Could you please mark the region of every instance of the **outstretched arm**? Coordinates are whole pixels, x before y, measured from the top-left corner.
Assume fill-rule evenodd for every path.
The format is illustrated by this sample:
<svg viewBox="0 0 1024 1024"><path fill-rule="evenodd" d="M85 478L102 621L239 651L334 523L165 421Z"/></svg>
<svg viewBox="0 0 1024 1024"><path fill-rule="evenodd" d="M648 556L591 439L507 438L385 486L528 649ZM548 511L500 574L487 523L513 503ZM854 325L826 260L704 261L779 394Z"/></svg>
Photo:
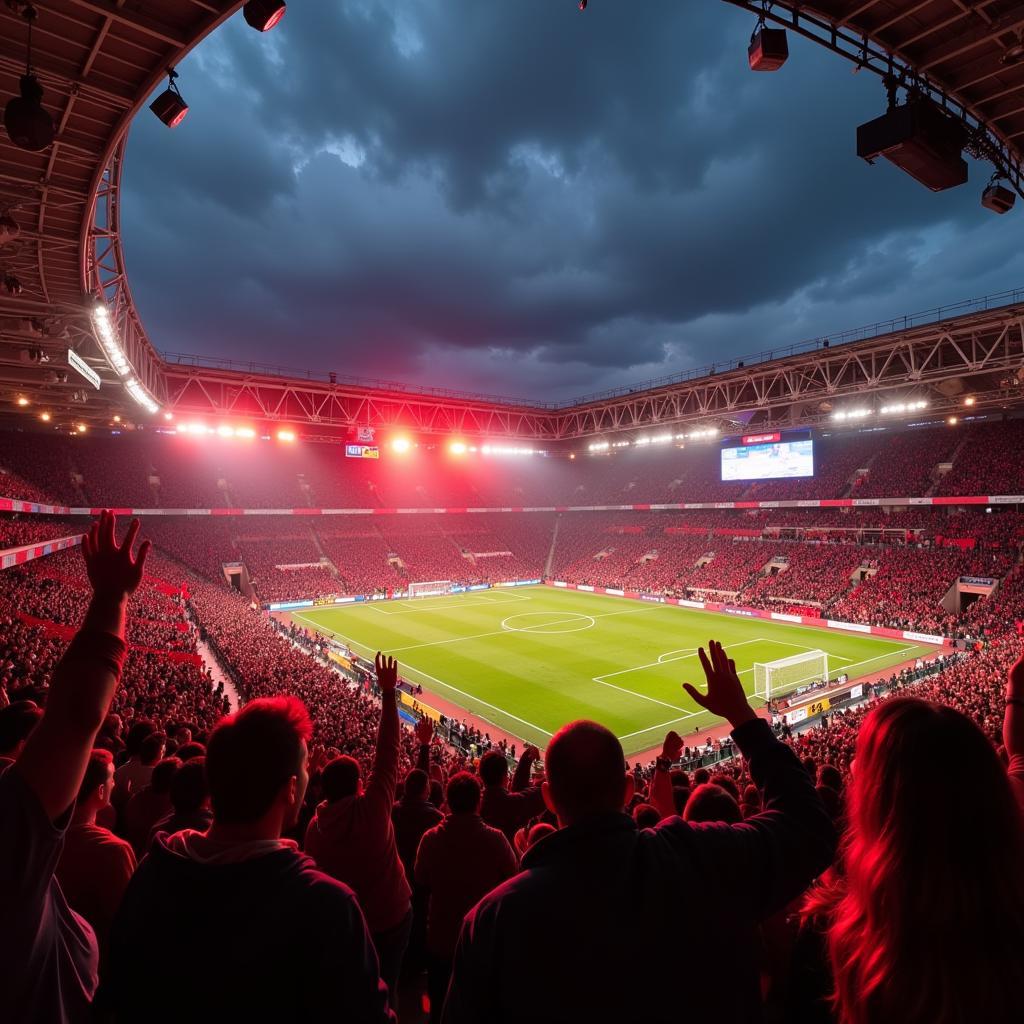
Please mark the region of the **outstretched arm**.
<svg viewBox="0 0 1024 1024"><path fill-rule="evenodd" d="M393 657L385 657L378 651L375 658L375 669L381 693L382 706L374 764L366 789L367 795L379 796L385 806L389 817L394 799L397 782L399 754L399 721L397 705L398 663Z"/></svg>
<svg viewBox="0 0 1024 1024"><path fill-rule="evenodd" d="M661 755L657 760L654 775L649 792L649 801L659 812L663 818L675 816L676 812L673 796L670 769L671 764L678 760L683 748L683 741L676 732L672 731L666 735Z"/></svg>
<svg viewBox="0 0 1024 1024"><path fill-rule="evenodd" d="M74 801L83 778L90 751L106 715L117 686L126 653L125 614L128 599L140 584L150 543L144 540L134 558L131 551L139 531L139 520L133 520L122 545L118 546L115 537L116 516L105 510L83 538L82 550L94 594L84 621L55 670L49 690L44 716L29 738L17 763L18 771L39 800L50 819L55 821Z"/></svg>
<svg viewBox="0 0 1024 1024"><path fill-rule="evenodd" d="M695 852L703 863L714 865L718 877L730 880L723 896L763 917L779 909L805 889L812 880L831 863L835 847L835 830L810 778L791 749L775 738L768 724L753 713L733 664L719 643L711 641L708 654L702 649L699 653L709 686L705 695L686 683L685 690L701 707L727 719L733 727L733 737L747 760L752 779L762 792L764 811L738 824L687 825L680 821L664 823L658 827L669 843L678 844L682 855L690 865Z"/></svg>
<svg viewBox="0 0 1024 1024"><path fill-rule="evenodd" d="M533 764L541 757L538 747L532 745L525 748L522 754L510 785L510 792L517 793L529 787Z"/></svg>
<svg viewBox="0 0 1024 1024"><path fill-rule="evenodd" d="M429 773L429 760L430 748L434 730L433 721L425 715L415 725L415 733L419 746L416 767L425 773Z"/></svg>

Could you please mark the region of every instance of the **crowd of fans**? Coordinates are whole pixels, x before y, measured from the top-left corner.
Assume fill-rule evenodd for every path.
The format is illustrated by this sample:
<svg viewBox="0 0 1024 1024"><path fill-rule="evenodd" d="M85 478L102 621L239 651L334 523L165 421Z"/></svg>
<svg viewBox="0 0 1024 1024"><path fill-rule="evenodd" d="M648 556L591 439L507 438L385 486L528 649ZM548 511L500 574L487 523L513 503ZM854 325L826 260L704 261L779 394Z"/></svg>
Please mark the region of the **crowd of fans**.
<svg viewBox="0 0 1024 1024"><path fill-rule="evenodd" d="M708 689L684 685L693 700L732 725L732 739L692 749L670 732L655 764L625 773L619 741L596 723L573 723L552 739L544 756L527 746L511 772L509 751L494 745L476 761L458 757L439 743L428 718L409 730L399 716L400 665L379 656L370 673L345 679L306 649L300 629L277 629L242 597L165 559L132 554L135 530L118 546L111 517L103 517L83 545L91 595L74 642L23 621L5 604L0 657L0 883L0 1003L11 1020L163 1020L202 1018L417 1020L422 993L432 1021L515 1020L526 1002L541 1019L669 1020L681 1011L728 1020L769 1019L873 1024L1013 1020L1019 996L1015 943L1024 937L1024 891L1009 883L1024 854L1024 663L1011 622L993 619L985 646L947 659L936 673L903 669L867 688L868 702L780 741L753 712L724 650L713 643L701 656ZM225 695L200 667L122 643L139 598L149 613L161 597L189 613L241 694L243 708L230 716ZM970 800L985 810L965 837L935 819ZM899 919L912 928L897 941L911 960L882 957L871 975L861 965L890 944ZM641 936L650 936L643 985L622 968ZM701 937L681 963L675 937L682 921L700 922ZM1020 613L1019 567L1002 587L1003 610ZM928 929L920 900L943 903L944 928ZM82 584L83 574L66 565L38 579ZM936 876L945 880L937 894L920 886Z"/></svg>

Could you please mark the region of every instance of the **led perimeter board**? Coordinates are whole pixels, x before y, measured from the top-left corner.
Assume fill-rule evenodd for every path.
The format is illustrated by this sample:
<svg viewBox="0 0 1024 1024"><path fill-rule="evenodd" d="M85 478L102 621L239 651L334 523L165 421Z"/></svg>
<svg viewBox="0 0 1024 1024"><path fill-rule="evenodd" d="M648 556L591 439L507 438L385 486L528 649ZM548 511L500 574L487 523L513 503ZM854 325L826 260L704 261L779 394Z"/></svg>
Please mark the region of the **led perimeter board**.
<svg viewBox="0 0 1024 1024"><path fill-rule="evenodd" d="M723 439L721 453L721 478L724 482L801 478L814 477L813 437L810 430L767 431Z"/></svg>

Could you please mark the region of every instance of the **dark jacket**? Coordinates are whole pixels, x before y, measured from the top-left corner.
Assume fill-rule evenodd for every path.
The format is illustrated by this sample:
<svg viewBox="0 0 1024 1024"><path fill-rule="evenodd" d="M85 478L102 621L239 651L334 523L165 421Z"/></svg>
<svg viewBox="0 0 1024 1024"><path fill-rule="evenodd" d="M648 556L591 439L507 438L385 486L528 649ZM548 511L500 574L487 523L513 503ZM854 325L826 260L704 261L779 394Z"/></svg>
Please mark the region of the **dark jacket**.
<svg viewBox="0 0 1024 1024"><path fill-rule="evenodd" d="M101 989L101 1005L113 1008L117 1022L244 1021L355 1021L382 1024L393 1022L376 955L357 901L349 888L317 870L314 862L291 845L237 862L204 862L182 854L181 842L160 834L130 883L112 929L109 969Z"/></svg>
<svg viewBox="0 0 1024 1024"><path fill-rule="evenodd" d="M614 813L571 826L541 840L524 855L522 872L490 893L467 915L460 938L444 1021L449 1024L486 1020L491 1024L520 1021L526 1006L532 1022L577 1020L595 1022L713 1020L718 1024L761 1019L756 948L756 923L798 895L831 862L835 844L834 828L807 773L790 749L777 741L765 721L745 723L733 733L764 796L764 812L738 824L689 824L676 817L666 819L655 828L639 831L629 816ZM645 967L639 974L634 968L638 954Z"/></svg>
<svg viewBox="0 0 1024 1024"><path fill-rule="evenodd" d="M480 815L485 823L502 831L510 843L514 842L515 833L533 818L543 813L546 808L541 788L529 785L532 762L523 757L519 762L509 788L500 784L483 786Z"/></svg>
<svg viewBox="0 0 1024 1024"><path fill-rule="evenodd" d="M443 820L444 816L441 811L426 799L413 799L406 796L395 804L392 811L392 819L398 851L411 886L413 882L415 861L420 841L425 833Z"/></svg>

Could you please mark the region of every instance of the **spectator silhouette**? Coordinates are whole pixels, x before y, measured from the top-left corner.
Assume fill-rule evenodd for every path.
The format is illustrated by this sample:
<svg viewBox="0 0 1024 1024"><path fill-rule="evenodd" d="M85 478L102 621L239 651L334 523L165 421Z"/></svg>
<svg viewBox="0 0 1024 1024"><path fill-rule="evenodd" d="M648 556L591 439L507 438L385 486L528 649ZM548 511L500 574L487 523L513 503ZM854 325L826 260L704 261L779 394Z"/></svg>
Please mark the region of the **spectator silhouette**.
<svg viewBox="0 0 1024 1024"><path fill-rule="evenodd" d="M104 1001L118 1021L178 1022L184 1013L191 1021L257 1020L294 1021L354 1020L372 1022L393 1021L374 949L355 896L348 887L324 874L282 834L296 820L307 784L307 741L312 729L305 707L294 697L257 698L216 726L207 746L206 769L214 815L210 830L160 834L130 883L111 932L110 969L104 988Z"/></svg>
<svg viewBox="0 0 1024 1024"><path fill-rule="evenodd" d="M563 827L526 852L521 873L486 896L467 916L460 937L444 1019L449 1024L478 1020L485 1005L489 1021L517 1021L524 1005L533 1007L536 1020L678 1021L683 990L687 1017L720 1021L756 1020L760 1018L756 923L793 900L832 859L835 831L802 765L751 710L734 666L718 643L711 642L709 654L698 652L708 681L707 695L685 683L688 694L702 707L730 721L736 743L748 759L751 776L764 793L764 812L738 824L690 824L672 816L653 829L639 830L623 809L627 785L621 744L610 731L592 722L574 722L556 734L547 751L544 795ZM647 936L646 970L643 985L623 966L633 961L637 936ZM703 940L680 957L677 939L686 922L700 922Z"/></svg>
<svg viewBox="0 0 1024 1024"><path fill-rule="evenodd" d="M381 964L381 975L393 994L412 925L411 890L398 854L392 816L398 773L400 731L396 695L398 668L394 658L384 658L378 651L375 668L382 702L373 767L364 789L358 760L345 755L328 762L321 775L325 799L319 806L305 833L305 849L322 870L353 888L364 911Z"/></svg>
<svg viewBox="0 0 1024 1024"><path fill-rule="evenodd" d="M12 1021L69 1022L92 1021L91 1001L97 987L98 947L92 927L71 909L54 875L77 794L82 784L94 744L116 690L126 654L124 638L126 603L141 581L150 543L143 542L133 557L139 522L133 521L121 546L115 540L115 516L104 511L83 538L82 551L93 593L83 623L54 672L43 717L28 736L14 763L0 771L0 956L0 985L4 1015Z"/></svg>
<svg viewBox="0 0 1024 1024"><path fill-rule="evenodd" d="M502 832L485 824L480 816L481 792L479 780L469 772L459 772L447 784L447 803L450 813L442 822L424 834L416 858L415 879L428 892L427 949L431 1022L440 1022L461 922L468 910L491 889L515 873L517 866L515 852ZM477 1005L477 1013L487 1004Z"/></svg>

